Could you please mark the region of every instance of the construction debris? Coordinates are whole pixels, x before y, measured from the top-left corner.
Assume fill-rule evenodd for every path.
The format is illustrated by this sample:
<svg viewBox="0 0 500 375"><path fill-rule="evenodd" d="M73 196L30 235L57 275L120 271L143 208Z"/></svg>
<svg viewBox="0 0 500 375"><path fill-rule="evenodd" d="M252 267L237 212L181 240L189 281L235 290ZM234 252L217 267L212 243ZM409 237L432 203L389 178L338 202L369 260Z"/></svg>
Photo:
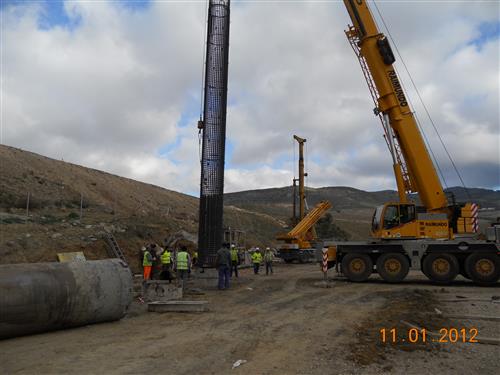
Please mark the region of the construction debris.
<svg viewBox="0 0 500 375"><path fill-rule="evenodd" d="M241 359L240 359L235 362L234 363L232 367L232 369L234 369L238 367L247 362L247 360Z"/></svg>
<svg viewBox="0 0 500 375"><path fill-rule="evenodd" d="M157 301L161 302L173 300L180 300L183 296L183 292L182 287L180 287L176 284L172 284L165 280L147 280L143 285L143 291L142 296L144 300L150 302Z"/></svg>

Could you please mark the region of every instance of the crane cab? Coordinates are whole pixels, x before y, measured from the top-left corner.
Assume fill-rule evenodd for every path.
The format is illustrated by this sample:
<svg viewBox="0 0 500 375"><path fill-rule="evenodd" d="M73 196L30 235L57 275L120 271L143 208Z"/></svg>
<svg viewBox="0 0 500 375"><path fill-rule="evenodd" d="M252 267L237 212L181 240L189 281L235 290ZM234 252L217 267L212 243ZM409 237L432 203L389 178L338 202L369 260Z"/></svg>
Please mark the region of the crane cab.
<svg viewBox="0 0 500 375"><path fill-rule="evenodd" d="M416 238L449 239L452 235L449 228L447 215L443 213L419 213L415 204L411 203L387 203L378 207L374 213L372 221L372 237L382 239L412 239Z"/></svg>

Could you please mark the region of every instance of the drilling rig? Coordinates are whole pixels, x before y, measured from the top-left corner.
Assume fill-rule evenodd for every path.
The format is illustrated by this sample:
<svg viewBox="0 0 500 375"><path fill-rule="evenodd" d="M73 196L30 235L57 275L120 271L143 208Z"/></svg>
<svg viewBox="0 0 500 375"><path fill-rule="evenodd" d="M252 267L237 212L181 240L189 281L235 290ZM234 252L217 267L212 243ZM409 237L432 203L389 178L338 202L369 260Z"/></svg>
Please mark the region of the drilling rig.
<svg viewBox="0 0 500 375"><path fill-rule="evenodd" d="M317 238L316 230L314 226L326 211L331 208L331 204L327 201L323 201L319 203L306 215L305 181L307 174L304 169L304 145L307 140L296 135L293 136L299 145L299 176L298 180L299 184L299 215L297 219L296 214L296 209L295 205L296 197L296 183L297 179L293 179L293 221L294 228L285 234L280 234L275 238L280 242L278 246L279 255L287 264L296 261L303 263L310 261L314 261L315 253L314 242Z"/></svg>

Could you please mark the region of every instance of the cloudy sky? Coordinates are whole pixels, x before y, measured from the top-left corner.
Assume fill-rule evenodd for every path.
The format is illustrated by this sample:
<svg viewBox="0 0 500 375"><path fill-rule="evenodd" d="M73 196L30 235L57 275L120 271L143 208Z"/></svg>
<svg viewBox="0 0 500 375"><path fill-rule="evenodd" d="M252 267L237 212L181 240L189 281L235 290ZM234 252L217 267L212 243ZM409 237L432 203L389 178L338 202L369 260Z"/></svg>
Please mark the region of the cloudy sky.
<svg viewBox="0 0 500 375"><path fill-rule="evenodd" d="M195 195L199 189L199 146L196 125L199 115L202 64L203 64L206 1L48 1L4 1L1 6L1 143ZM289 185L294 174L295 163L293 134L307 138L306 166L309 186L351 186L371 191L395 187L390 158L360 67L342 31L350 21L342 1L282 1L232 0L231 20L225 192ZM500 189L499 61L500 3L496 1L378 1L378 6L448 149L468 186ZM397 66L449 187L460 184L421 106L399 61Z"/></svg>

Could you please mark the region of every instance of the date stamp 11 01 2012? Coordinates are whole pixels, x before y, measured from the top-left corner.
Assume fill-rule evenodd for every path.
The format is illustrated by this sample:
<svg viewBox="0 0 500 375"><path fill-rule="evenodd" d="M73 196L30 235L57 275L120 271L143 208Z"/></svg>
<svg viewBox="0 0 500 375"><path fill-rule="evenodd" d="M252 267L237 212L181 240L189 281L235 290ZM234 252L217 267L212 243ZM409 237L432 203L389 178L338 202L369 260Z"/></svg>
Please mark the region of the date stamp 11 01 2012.
<svg viewBox="0 0 500 375"><path fill-rule="evenodd" d="M403 330L395 328L383 328L379 330L380 338L381 342L389 344L404 343L416 344L429 343L478 343L476 337L478 334L478 329L473 327L471 328L443 328L439 329L438 334L430 332L424 328L411 328Z"/></svg>

